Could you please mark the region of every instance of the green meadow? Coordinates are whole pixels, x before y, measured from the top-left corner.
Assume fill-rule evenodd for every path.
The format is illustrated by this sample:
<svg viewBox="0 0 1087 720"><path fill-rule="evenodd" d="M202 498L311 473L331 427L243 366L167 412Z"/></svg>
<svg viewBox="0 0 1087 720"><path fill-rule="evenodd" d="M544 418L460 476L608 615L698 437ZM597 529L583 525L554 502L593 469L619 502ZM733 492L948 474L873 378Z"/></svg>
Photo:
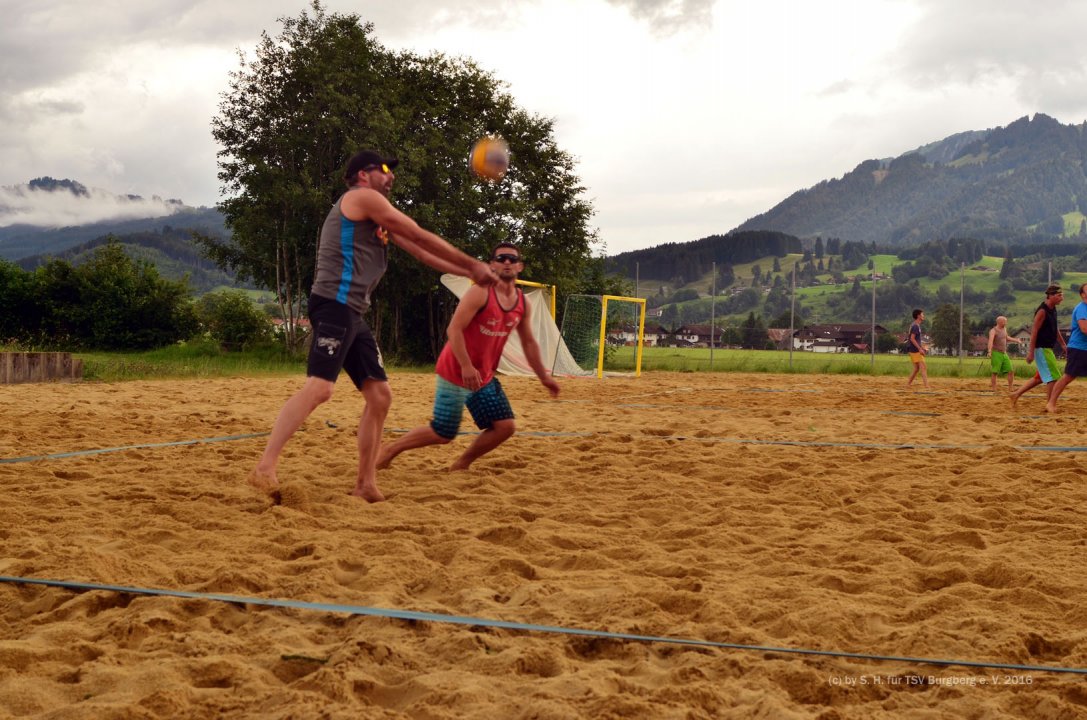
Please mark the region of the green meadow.
<svg viewBox="0 0 1087 720"><path fill-rule="evenodd" d="M711 356L709 348L654 348L643 349L642 371L785 373L798 374L819 374L900 375L907 376L913 367L907 355L877 354L874 359L869 354L804 352L772 351L728 349L715 349ZM971 356L961 360L957 357L929 356L926 361L929 377L967 377L990 378L990 367L988 358ZM633 349L621 348L606 363L605 370L628 371L634 369ZM1012 360L1016 377L1028 378L1034 374L1034 368L1022 359L1017 358Z"/></svg>
<svg viewBox="0 0 1087 720"><path fill-rule="evenodd" d="M289 357L275 347L238 352L224 352L209 343L190 343L144 352L75 352L73 356L84 361L84 381L114 382L132 380L287 375L303 375L306 370L304 357ZM871 355L818 353L794 351L791 358L788 351L715 349L711 355L709 348L643 348L642 370L647 373L655 371L814 374L906 375L912 367L907 356L893 354L877 354L873 363ZM965 358L933 356L926 359L930 377L989 377L989 360L979 357ZM620 348L607 359L606 370L626 372L634 369L633 348ZM398 365L389 368L391 373L433 373L433 365ZM1035 370L1023 360L1017 357L1013 362L1017 377L1030 377Z"/></svg>

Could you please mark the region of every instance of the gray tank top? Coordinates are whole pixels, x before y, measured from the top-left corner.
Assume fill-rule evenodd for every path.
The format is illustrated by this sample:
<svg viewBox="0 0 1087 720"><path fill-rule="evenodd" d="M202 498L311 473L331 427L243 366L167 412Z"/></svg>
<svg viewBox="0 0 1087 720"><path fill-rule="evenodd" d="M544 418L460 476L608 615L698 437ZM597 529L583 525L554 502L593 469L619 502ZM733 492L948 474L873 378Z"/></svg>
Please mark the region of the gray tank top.
<svg viewBox="0 0 1087 720"><path fill-rule="evenodd" d="M388 235L386 231L371 220L355 222L343 216L340 210L341 197L330 210L321 229L315 277L311 290L313 294L345 304L361 314L369 308L371 294L386 270Z"/></svg>
<svg viewBox="0 0 1087 720"><path fill-rule="evenodd" d="M1008 336L1006 328L1004 329L998 328L994 328L995 332L993 337L992 348L993 351L1007 352L1007 340Z"/></svg>

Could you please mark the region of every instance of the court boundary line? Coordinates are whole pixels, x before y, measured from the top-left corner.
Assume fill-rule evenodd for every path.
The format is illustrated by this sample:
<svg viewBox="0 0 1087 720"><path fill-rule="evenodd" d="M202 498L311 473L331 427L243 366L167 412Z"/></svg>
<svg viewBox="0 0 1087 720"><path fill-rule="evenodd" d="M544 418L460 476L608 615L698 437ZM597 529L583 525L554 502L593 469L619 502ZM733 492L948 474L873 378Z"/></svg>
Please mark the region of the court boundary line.
<svg viewBox="0 0 1087 720"><path fill-rule="evenodd" d="M77 591L102 591L134 595L171 597L229 603L339 613L404 620L507 629L515 631L569 635L646 643L658 643L766 653L817 656L883 662L995 669L1066 674L1087 675L1087 668L1018 664L859 653L841 651L742 644L708 640L636 634L560 626L544 625L447 614L352 605L206 593L12 576L0 576L0 583L47 586Z"/></svg>
<svg viewBox="0 0 1087 720"><path fill-rule="evenodd" d="M955 445L916 443L876 443L758 439L672 435L657 435L642 433L636 437L646 440L787 446L845 448L888 450L991 450L993 445ZM9 458L0 458L0 464L9 464L71 458L140 449L155 449L169 447L188 446L267 437L269 432L155 443L137 444L124 446ZM525 431L517 434L522 437L561 438L582 438L605 437L614 433L602 432ZM1087 446L1009 446L1016 451L1067 452L1087 452ZM409 432L406 428L385 429L387 433L403 434ZM474 431L460 431L459 436L479 435Z"/></svg>

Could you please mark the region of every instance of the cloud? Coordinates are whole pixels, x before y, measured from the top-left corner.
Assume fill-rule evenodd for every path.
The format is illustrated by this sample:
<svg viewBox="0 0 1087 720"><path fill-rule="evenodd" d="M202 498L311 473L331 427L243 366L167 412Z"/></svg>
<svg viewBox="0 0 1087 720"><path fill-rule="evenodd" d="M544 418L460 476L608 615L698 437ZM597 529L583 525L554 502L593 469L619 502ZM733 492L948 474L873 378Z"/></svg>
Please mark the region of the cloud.
<svg viewBox="0 0 1087 720"><path fill-rule="evenodd" d="M892 59L900 79L916 87L945 86L998 86L1009 82L1017 100L1044 112L1081 112L1087 109L1087 98L1081 89L1087 85L1087 66L1082 49L1083 33L1087 23L1087 3L1055 0L1042 6L1011 0L960 0L950 3L939 0L917 0L921 14L904 36Z"/></svg>
<svg viewBox="0 0 1087 720"><path fill-rule="evenodd" d="M49 189L21 185L12 187L0 187L0 227L21 224L43 227L68 227L103 221L168 216L178 211L182 206L177 202L156 197L149 199L132 196L119 196L101 189L77 187L78 192L64 187Z"/></svg>
<svg viewBox="0 0 1087 720"><path fill-rule="evenodd" d="M670 35L681 30L692 28L698 29L707 28L712 25L712 15L714 0L607 0L611 5L626 9L635 19L647 21L653 30L664 35Z"/></svg>

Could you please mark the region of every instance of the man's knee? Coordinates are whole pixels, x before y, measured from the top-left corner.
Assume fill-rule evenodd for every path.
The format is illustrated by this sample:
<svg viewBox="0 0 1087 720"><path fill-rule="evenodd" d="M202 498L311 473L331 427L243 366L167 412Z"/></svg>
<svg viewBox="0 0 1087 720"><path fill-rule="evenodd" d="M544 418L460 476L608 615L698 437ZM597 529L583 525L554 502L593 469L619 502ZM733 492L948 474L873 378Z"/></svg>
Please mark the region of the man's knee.
<svg viewBox="0 0 1087 720"><path fill-rule="evenodd" d="M497 420L492 424L491 429L504 439L507 439L515 434L516 428L515 421L512 419L506 419L502 420Z"/></svg>
<svg viewBox="0 0 1087 720"><path fill-rule="evenodd" d="M335 387L334 383L328 381L323 379L311 376L303 386L302 393L310 403L314 407L326 402L331 399Z"/></svg>
<svg viewBox="0 0 1087 720"><path fill-rule="evenodd" d="M392 399L391 389L388 383L383 381L368 380L363 383L362 391L366 404L372 411L387 412L391 405Z"/></svg>

